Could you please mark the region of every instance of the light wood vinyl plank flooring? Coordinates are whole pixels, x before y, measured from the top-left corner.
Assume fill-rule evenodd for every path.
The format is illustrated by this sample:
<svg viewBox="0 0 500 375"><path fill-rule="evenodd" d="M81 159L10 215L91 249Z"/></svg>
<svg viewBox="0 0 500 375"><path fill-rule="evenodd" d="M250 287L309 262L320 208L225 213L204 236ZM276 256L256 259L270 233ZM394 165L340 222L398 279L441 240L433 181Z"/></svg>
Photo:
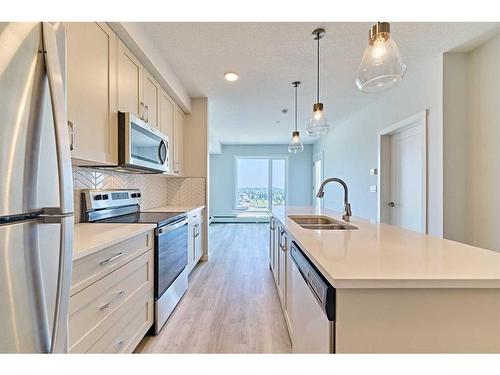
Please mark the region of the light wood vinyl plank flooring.
<svg viewBox="0 0 500 375"><path fill-rule="evenodd" d="M291 353L291 345L268 261L268 224L214 224L209 226L210 236L210 260L199 264L190 275L189 289L158 336L146 336L139 345L135 352L147 353Z"/></svg>

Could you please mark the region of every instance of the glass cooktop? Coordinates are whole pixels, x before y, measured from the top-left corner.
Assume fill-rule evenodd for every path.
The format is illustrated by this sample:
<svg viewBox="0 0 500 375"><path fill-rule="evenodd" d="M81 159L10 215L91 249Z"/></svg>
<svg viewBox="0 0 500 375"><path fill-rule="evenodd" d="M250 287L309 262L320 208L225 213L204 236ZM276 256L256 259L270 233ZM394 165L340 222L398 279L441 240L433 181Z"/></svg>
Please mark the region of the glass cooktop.
<svg viewBox="0 0 500 375"><path fill-rule="evenodd" d="M136 212L136 213L118 216L110 218L100 220L97 222L106 223L151 223L156 224L160 227L181 219L186 216L185 212Z"/></svg>

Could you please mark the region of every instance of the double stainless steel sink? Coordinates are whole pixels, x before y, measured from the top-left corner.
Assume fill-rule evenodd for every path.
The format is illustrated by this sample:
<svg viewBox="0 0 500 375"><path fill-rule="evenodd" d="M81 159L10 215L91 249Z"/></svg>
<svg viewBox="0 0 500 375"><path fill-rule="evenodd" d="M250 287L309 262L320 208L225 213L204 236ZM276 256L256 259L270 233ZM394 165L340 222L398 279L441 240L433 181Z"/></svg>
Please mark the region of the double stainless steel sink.
<svg viewBox="0 0 500 375"><path fill-rule="evenodd" d="M352 225L348 224L344 222L333 219L326 216L318 215L289 215L288 217L302 227L306 229L315 230L353 230L358 228Z"/></svg>

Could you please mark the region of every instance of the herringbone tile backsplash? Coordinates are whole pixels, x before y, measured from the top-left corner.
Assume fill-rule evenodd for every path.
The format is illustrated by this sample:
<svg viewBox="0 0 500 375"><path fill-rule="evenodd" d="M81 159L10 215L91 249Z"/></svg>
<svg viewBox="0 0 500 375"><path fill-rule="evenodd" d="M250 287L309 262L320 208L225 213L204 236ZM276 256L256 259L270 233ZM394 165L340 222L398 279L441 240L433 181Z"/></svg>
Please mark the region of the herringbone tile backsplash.
<svg viewBox="0 0 500 375"><path fill-rule="evenodd" d="M81 222L81 189L140 189L142 194L142 200L141 207L145 209L169 205L178 206L205 205L206 201L206 182L205 178L188 178L168 177L163 175L149 174L131 174L107 170L79 167L73 166L74 197L75 222Z"/></svg>

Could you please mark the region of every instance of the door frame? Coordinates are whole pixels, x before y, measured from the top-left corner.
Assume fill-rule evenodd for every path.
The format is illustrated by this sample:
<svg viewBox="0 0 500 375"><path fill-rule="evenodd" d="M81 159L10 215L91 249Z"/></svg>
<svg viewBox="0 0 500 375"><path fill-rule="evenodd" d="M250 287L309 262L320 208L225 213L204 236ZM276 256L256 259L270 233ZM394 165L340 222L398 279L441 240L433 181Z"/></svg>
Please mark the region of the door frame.
<svg viewBox="0 0 500 375"><path fill-rule="evenodd" d="M428 110L426 109L418 113L383 129L378 132L378 186L379 186L377 198L378 212L377 222L390 223L391 217L391 210L385 203L389 201L391 192L391 136L404 130L416 127L421 128L422 160L422 223L423 233L427 233L427 124Z"/></svg>

